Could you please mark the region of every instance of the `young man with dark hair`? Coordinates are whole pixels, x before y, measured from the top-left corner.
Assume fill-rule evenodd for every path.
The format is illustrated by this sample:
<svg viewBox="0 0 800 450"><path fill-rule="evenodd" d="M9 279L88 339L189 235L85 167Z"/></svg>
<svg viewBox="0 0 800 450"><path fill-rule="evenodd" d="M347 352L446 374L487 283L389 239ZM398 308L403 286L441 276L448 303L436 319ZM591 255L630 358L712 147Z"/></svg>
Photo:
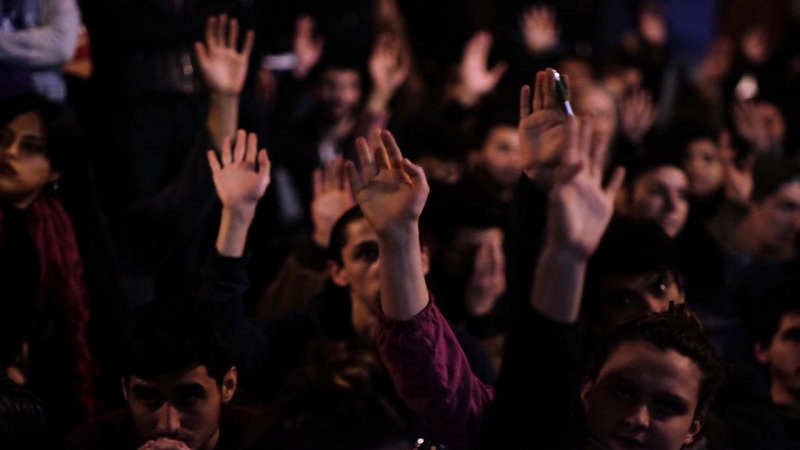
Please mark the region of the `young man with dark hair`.
<svg viewBox="0 0 800 450"><path fill-rule="evenodd" d="M754 341L754 353L756 360L766 368L770 383L771 397L777 408L789 439L794 442L800 442L800 283L795 276L781 281L764 296L764 301L755 308Z"/></svg>
<svg viewBox="0 0 800 450"><path fill-rule="evenodd" d="M74 431L68 439L75 449L202 450L243 449L253 445L263 430L264 419L261 412L231 405L238 383L238 371L233 362L232 341L237 338L239 330L230 330L213 305L237 283L205 274L198 295L190 301L176 300L159 300L139 307L130 318L121 340L121 359L124 363L121 384L128 407L93 420ZM235 149L231 149L231 138L224 139L220 161L214 150L209 150L208 157L217 193L223 204L220 229L248 228L258 202L270 181L269 162L265 150L257 152L254 134L248 139L241 129L237 134ZM211 260L226 253L242 253L244 244L220 239Z"/></svg>

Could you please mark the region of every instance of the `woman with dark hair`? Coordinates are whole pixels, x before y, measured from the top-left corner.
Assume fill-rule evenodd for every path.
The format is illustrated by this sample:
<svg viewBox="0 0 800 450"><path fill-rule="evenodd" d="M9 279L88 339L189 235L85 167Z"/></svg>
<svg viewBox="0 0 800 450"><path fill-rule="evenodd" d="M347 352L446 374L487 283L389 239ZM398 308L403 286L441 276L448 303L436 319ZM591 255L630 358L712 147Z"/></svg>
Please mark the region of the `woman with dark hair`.
<svg viewBox="0 0 800 450"><path fill-rule="evenodd" d="M4 370L16 377L15 381L26 384L41 399L53 416L55 428L64 431L93 414L96 365L90 351L87 333L90 313L88 279L100 279L99 274L89 278L84 271L84 260L100 254L99 249L104 248L100 216L93 200L92 180L77 124L71 114L62 106L35 95L13 97L0 103L0 283L4 300L0 309L3 325L1 364ZM105 286L110 286L114 278L103 276ZM99 264L100 270L107 270L111 266ZM109 305L113 304L111 297L102 299Z"/></svg>

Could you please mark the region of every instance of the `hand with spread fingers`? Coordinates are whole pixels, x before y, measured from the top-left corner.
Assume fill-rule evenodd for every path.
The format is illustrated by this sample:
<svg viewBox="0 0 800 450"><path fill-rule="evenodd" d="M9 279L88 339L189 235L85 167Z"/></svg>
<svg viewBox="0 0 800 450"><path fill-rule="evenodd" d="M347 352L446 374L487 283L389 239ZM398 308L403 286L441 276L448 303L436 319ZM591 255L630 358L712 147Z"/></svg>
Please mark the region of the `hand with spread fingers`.
<svg viewBox="0 0 800 450"><path fill-rule="evenodd" d="M225 14L218 17L211 16L207 22L205 32L205 45L199 41L195 43L196 54L203 75L210 88L214 92L233 95L237 95L241 93L247 73L249 57L253 47L255 36L252 30L246 32L241 50L237 50L239 35L239 24L237 18L229 19Z"/></svg>
<svg viewBox="0 0 800 450"><path fill-rule="evenodd" d="M603 159L599 154L603 152L601 144L592 148L591 137L592 125L588 118L576 118L568 120L565 147L561 160L561 164L556 172L555 183L550 193L547 232L547 238L561 248L572 251L576 256L588 259L597 247L611 219L614 209L614 200L624 178L624 169L618 168L614 171L607 186L603 186Z"/></svg>
<svg viewBox="0 0 800 450"><path fill-rule="evenodd" d="M225 140L219 159L213 150L209 150L207 155L217 193L225 209L229 209L239 212L254 212L258 202L264 194L270 182L270 163L266 149L257 150L257 138L254 132L248 134L243 130L238 130L235 145L232 151L230 138Z"/></svg>
<svg viewBox="0 0 800 450"><path fill-rule="evenodd" d="M518 128L520 147L523 155L524 169L527 176L547 187L552 184L553 170L558 166L563 147L568 115L558 94L556 85L555 72L552 68L537 72L535 85L532 98L530 87L526 85L522 87L520 95L520 120ZM567 75L562 75L564 82L568 83Z"/></svg>
<svg viewBox="0 0 800 450"><path fill-rule="evenodd" d="M346 168L351 187L357 202L361 207L367 220L379 235L416 227L429 192L429 187L423 169L403 156L392 134L387 130L379 131L379 137L372 139L374 144L372 149L364 138L357 138L356 143L362 174L358 174L353 163L348 160ZM373 130L373 137L378 132Z"/></svg>
<svg viewBox="0 0 800 450"><path fill-rule="evenodd" d="M311 205L311 213L314 226L313 237L314 241L323 248L328 248L332 229L337 220L348 210L356 204L354 200L349 183L345 180L343 159L340 155L335 158L324 163L324 167L315 170L313 176L313 197Z"/></svg>
<svg viewBox="0 0 800 450"><path fill-rule="evenodd" d="M464 49L459 71L459 81L454 90L454 96L464 107L474 107L483 96L491 92L496 86L508 68L508 64L504 62L499 62L490 69L488 66L489 56L492 44L492 35L488 32L482 31L474 34L467 43Z"/></svg>

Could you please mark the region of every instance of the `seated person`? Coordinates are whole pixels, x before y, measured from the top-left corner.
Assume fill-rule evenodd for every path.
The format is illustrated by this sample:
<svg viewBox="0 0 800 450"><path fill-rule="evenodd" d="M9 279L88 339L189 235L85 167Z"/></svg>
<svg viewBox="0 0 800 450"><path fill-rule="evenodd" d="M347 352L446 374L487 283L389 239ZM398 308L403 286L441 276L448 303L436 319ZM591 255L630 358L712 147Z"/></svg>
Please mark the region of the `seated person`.
<svg viewBox="0 0 800 450"><path fill-rule="evenodd" d="M263 424L258 412L229 404L237 390L237 368L233 365L230 349L230 336L225 324L211 307L203 303L155 301L140 307L132 315L121 339L122 388L128 407L96 418L76 429L68 438L75 449L177 449L214 450L247 448L258 437Z"/></svg>
<svg viewBox="0 0 800 450"><path fill-rule="evenodd" d="M753 309L755 322L754 333L754 354L757 361L764 366L770 381L771 389L771 397L776 406L789 439L797 446L800 441L800 287L795 273L794 277L784 280L768 291L759 305Z"/></svg>
<svg viewBox="0 0 800 450"><path fill-rule="evenodd" d="M681 231L686 223L689 212L689 179L678 158L663 151L654 151L653 154L634 160L628 167L628 176L618 199L617 210L624 215L641 220L655 220L671 238L675 238Z"/></svg>
<svg viewBox="0 0 800 450"><path fill-rule="evenodd" d="M377 257L377 234L356 208L349 210L332 228L330 250L332 258L330 265L332 282L339 286L314 299L307 311L253 324L247 321L243 312L242 294L247 288L245 249L249 230L257 204L269 183L269 162L265 151L257 152L255 135L246 136L243 130L238 133L234 150L228 141L223 147L221 162L213 152L208 153L217 192L222 202L222 215L215 250L202 270L204 299L220 308L232 331L234 346L234 359L239 370L239 380L248 398L267 403L277 399L295 374L302 370L312 356L308 351L310 347L328 342L341 342L350 352L370 351L376 354L375 331L381 273ZM475 350L469 362L475 370L491 381L493 376L492 368L477 342L461 331L461 346ZM391 400L397 396L380 366L376 374L376 390ZM405 418L413 426L416 418L409 413ZM423 263L421 247L418 251L419 264ZM385 386L381 384L381 375L386 381Z"/></svg>

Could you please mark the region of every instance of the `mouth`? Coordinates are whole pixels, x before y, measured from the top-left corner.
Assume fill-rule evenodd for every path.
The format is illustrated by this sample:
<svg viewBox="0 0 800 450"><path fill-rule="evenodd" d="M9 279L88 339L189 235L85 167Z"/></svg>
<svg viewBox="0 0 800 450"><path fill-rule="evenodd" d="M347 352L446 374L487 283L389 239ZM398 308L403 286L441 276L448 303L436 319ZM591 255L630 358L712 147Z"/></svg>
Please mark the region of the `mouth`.
<svg viewBox="0 0 800 450"><path fill-rule="evenodd" d="M17 171L8 163L4 162L0 162L0 176L13 176L17 175Z"/></svg>
<svg viewBox="0 0 800 450"><path fill-rule="evenodd" d="M612 448L617 449L631 449L633 450L646 449L647 447L643 440L631 437L623 436L613 436L612 439L613 443Z"/></svg>

